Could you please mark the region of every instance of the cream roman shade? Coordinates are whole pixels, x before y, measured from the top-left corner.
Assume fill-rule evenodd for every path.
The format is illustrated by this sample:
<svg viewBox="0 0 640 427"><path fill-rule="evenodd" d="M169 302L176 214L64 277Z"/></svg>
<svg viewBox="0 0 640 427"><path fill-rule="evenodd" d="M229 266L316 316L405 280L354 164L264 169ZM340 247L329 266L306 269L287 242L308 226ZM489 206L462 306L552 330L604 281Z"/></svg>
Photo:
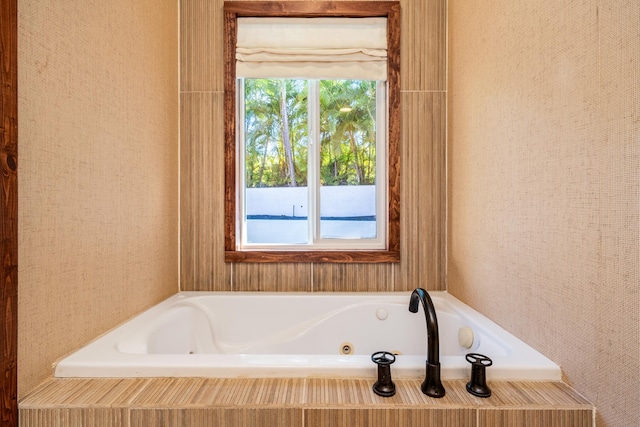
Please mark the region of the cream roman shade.
<svg viewBox="0 0 640 427"><path fill-rule="evenodd" d="M261 18L237 18L236 77L257 78L289 78L387 80L387 18Z"/></svg>

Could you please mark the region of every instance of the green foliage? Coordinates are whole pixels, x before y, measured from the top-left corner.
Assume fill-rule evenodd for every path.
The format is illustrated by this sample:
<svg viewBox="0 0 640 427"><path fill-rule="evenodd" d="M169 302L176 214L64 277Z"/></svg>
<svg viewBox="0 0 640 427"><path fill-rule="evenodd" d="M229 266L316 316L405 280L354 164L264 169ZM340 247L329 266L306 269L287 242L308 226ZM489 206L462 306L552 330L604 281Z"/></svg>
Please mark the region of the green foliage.
<svg viewBox="0 0 640 427"><path fill-rule="evenodd" d="M321 109L320 118L321 140L321 184L326 185L363 185L375 183L376 138L375 131L376 81L357 81L341 80L339 81L320 81L320 100ZM339 111L346 108L350 111Z"/></svg>
<svg viewBox="0 0 640 427"><path fill-rule="evenodd" d="M304 80L264 79L245 79L245 160L247 187L273 187L307 185L308 121L308 82ZM320 177L322 185L362 185L375 183L376 136L375 131L376 81L325 80L320 82ZM347 106L350 111L339 111Z"/></svg>
<svg viewBox="0 0 640 427"><path fill-rule="evenodd" d="M245 162L247 187L278 187L291 185L292 181L289 175L289 162L294 161L295 181L301 185L306 185L307 137L307 83L303 80L259 79L245 79ZM291 145L291 158L287 158L285 143L283 136L285 123L281 113L282 93L284 89L285 95L285 109L287 113L287 131Z"/></svg>

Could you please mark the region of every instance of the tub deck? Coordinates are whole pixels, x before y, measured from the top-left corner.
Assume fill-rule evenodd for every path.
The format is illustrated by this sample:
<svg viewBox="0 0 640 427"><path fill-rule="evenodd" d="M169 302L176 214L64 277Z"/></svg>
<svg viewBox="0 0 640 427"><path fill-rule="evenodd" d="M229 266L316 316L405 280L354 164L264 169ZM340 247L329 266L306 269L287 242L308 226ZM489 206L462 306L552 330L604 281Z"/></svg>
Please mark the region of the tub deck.
<svg viewBox="0 0 640 427"><path fill-rule="evenodd" d="M187 426L191 425L254 426L388 426L511 426L520 425L543 426L593 426L594 407L570 387L562 382L501 381L490 383L493 395L485 400L466 393L464 380L443 381L448 394L442 399L429 398L421 393L419 379L396 380L397 394L390 398L379 397L371 391L372 379L264 378L227 379L221 378L120 378L100 379L83 378L79 379L49 379L19 402L20 426L52 426L63 420L67 425L136 426Z"/></svg>

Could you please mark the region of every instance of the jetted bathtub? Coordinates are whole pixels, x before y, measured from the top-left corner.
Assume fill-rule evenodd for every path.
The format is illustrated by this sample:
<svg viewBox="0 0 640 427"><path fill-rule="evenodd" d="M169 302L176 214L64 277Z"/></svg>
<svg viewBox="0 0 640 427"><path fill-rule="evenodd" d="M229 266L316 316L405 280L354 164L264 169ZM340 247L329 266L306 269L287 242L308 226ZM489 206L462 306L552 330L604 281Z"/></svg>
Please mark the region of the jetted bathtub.
<svg viewBox="0 0 640 427"><path fill-rule="evenodd" d="M410 293L238 293L182 292L173 296L56 363L55 377L375 377L377 369L370 356L379 350L397 353L396 361L391 367L393 378L424 377L427 351L426 324L422 305L417 314L408 311ZM469 378L471 365L464 359L467 353L481 353L493 359L493 365L487 369L487 379L534 380L561 380L561 370L556 364L482 315L445 292L429 292L435 305L438 319L441 372L443 379Z"/></svg>

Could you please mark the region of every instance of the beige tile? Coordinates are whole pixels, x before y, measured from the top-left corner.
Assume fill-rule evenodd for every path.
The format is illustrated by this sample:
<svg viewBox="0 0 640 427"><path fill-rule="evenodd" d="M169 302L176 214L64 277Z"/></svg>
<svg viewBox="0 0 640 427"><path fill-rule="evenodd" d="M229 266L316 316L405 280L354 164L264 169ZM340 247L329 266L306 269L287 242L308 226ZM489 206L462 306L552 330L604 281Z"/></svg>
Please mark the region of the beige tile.
<svg viewBox="0 0 640 427"><path fill-rule="evenodd" d="M485 400L490 400L493 406L501 406L524 407L532 405L535 406L545 406L550 407L555 406L574 407L589 407L590 403L583 397L574 390L565 384L560 382L528 382L500 381L493 384L488 384L492 389L492 394L491 398Z"/></svg>
<svg viewBox="0 0 640 427"><path fill-rule="evenodd" d="M129 426L128 419L128 410L117 408L86 408L82 409L76 408L49 408L47 409L21 409L19 412L19 425L22 427L125 427Z"/></svg>
<svg viewBox="0 0 640 427"><path fill-rule="evenodd" d="M227 379L223 380L218 384L219 392L215 401L215 405L228 406L255 407L255 406L280 407L288 407L299 406L303 404L305 399L305 379L287 378L247 378L245 379Z"/></svg>
<svg viewBox="0 0 640 427"><path fill-rule="evenodd" d="M491 382L493 395L485 400L466 393L465 380L445 381L446 396L438 399L426 396L420 391L421 379L395 380L397 394L389 399L375 395L372 390L374 379L296 378L155 378L151 379L96 379L50 380L20 402L21 426L77 425L116 426L130 418L131 426L231 425L302 425L303 414L307 426L339 425L466 426L480 414L481 425L581 426L592 418L593 406L564 383L534 382Z"/></svg>
<svg viewBox="0 0 640 427"><path fill-rule="evenodd" d="M375 407L420 406L424 405L444 408L476 406L486 404L491 405L490 401L477 398L463 391L465 382L461 381L443 382L447 392L443 398L434 398L424 395L421 390L422 379L410 380L406 379L394 380L396 387L396 394L389 398L380 397L373 392L372 387L375 381L374 377L366 379L308 379L308 392L307 405L314 407L331 407L336 406L355 407L370 406Z"/></svg>
<svg viewBox="0 0 640 427"><path fill-rule="evenodd" d="M556 410L526 409L501 410L493 409L483 409L479 410L478 421L478 427L509 427L513 426L532 427L589 427L593 426L593 412L585 409L580 410L560 409Z"/></svg>
<svg viewBox="0 0 640 427"><path fill-rule="evenodd" d="M131 410L130 427L161 427L206 426L233 427L249 427L260 426L268 427L291 426L302 426L302 409L254 409L232 408L206 408L204 409L159 409Z"/></svg>
<svg viewBox="0 0 640 427"><path fill-rule="evenodd" d="M106 378L102 379L87 378L83 379L53 379L44 383L20 401L20 408L26 409L31 408L43 408L64 406L73 407L100 407L125 406L138 396L152 381L148 379L140 378L123 379L117 378Z"/></svg>
<svg viewBox="0 0 640 427"><path fill-rule="evenodd" d="M362 427L377 426L430 427L476 427L476 409L448 409L432 408L410 409L343 409L328 408L326 409L311 409L305 410L305 427Z"/></svg>
<svg viewBox="0 0 640 427"><path fill-rule="evenodd" d="M131 401L130 406L135 407L181 407L187 405L191 405L201 393L206 380L202 378L157 378L148 383L140 393Z"/></svg>

